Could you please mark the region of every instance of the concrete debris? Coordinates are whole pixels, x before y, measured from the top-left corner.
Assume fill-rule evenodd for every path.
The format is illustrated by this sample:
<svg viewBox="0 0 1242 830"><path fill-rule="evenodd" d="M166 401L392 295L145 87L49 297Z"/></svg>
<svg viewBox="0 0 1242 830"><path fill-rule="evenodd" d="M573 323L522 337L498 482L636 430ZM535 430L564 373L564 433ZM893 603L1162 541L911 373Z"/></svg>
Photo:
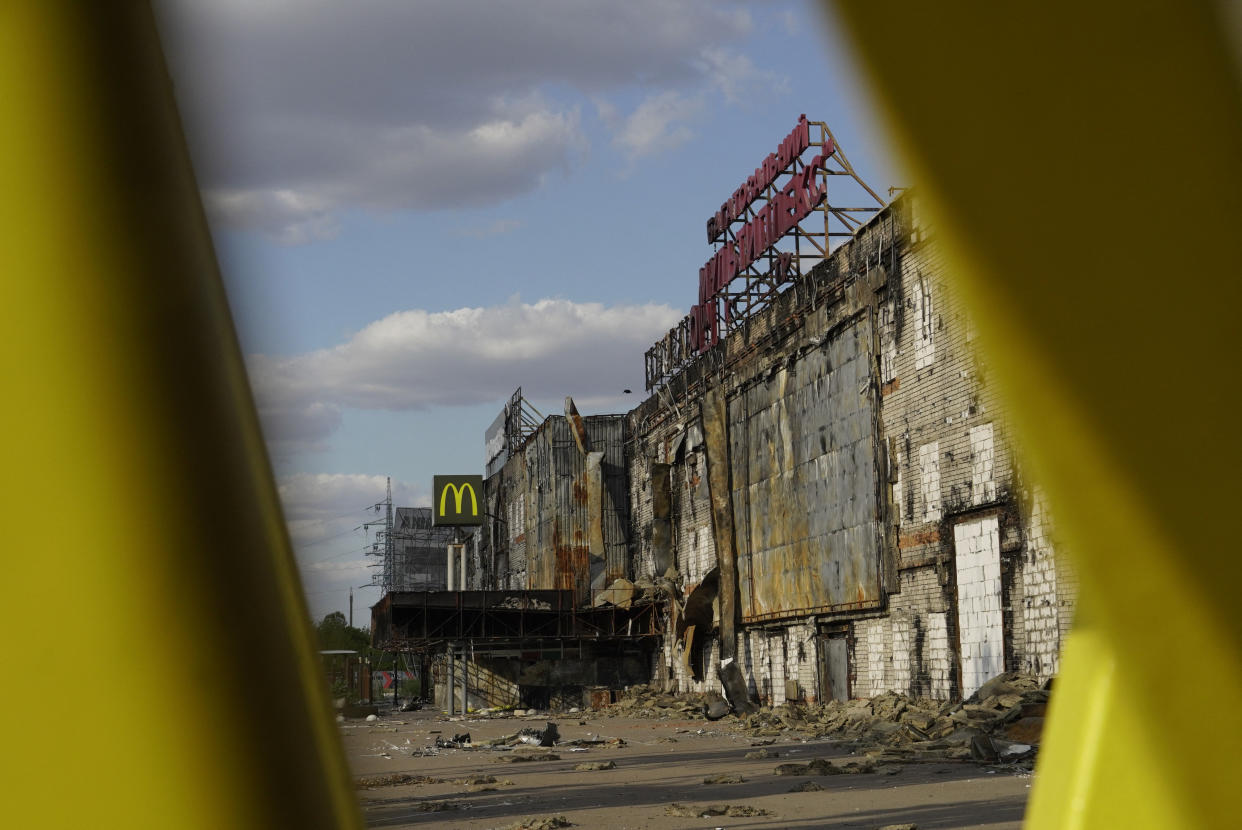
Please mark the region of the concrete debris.
<svg viewBox="0 0 1242 830"><path fill-rule="evenodd" d="M415 809L425 812L436 812L451 811L460 809L461 805L452 802L444 801L425 801L415 804Z"/></svg>
<svg viewBox="0 0 1242 830"><path fill-rule="evenodd" d="M876 771L875 762L869 758L857 759L817 759L805 764L789 763L778 765L773 772L777 775L824 775L872 773Z"/></svg>
<svg viewBox="0 0 1242 830"><path fill-rule="evenodd" d="M907 823L903 824L896 824L888 825L878 828L878 830L918 830L918 825L914 823Z"/></svg>
<svg viewBox="0 0 1242 830"><path fill-rule="evenodd" d="M556 724L548 721L544 730L538 730L527 728L520 730L517 734L519 740L524 743L547 747L553 746L561 738Z"/></svg>
<svg viewBox="0 0 1242 830"><path fill-rule="evenodd" d="M598 762L588 762L579 764L574 767L575 770L586 771L598 771L615 769L616 765L614 761L602 761Z"/></svg>
<svg viewBox="0 0 1242 830"><path fill-rule="evenodd" d="M629 717L693 719L704 718L706 711L712 700L721 700L718 695L697 694L676 695L658 691L646 684L626 689L621 699L599 710L598 715L614 717ZM723 716L732 711L727 702L721 701L726 708Z"/></svg>
<svg viewBox="0 0 1242 830"><path fill-rule="evenodd" d="M1003 763L1033 764L1050 692L1031 677L1009 671L986 682L977 693L958 705L912 698L891 691L873 698L811 705L789 704L762 710L741 719L739 726L753 737L774 736L795 732L838 741L861 753L880 761L923 761L970 760L986 764Z"/></svg>
<svg viewBox="0 0 1242 830"><path fill-rule="evenodd" d="M511 763L560 760L560 756L550 753L516 753L509 755L503 755L496 759L499 762Z"/></svg>
<svg viewBox="0 0 1242 830"><path fill-rule="evenodd" d="M505 779L498 780L495 776L489 775L472 775L464 778L450 779L446 782L461 786L474 786L488 784L503 784L510 785L513 783Z"/></svg>
<svg viewBox="0 0 1242 830"><path fill-rule="evenodd" d="M559 828L575 826L562 815L554 815L545 817L525 818L511 824L496 828L496 830L555 830Z"/></svg>
<svg viewBox="0 0 1242 830"><path fill-rule="evenodd" d="M449 741L442 738L436 738L434 744L438 748L460 748L472 745L471 737L469 733L454 735Z"/></svg>
<svg viewBox="0 0 1242 830"><path fill-rule="evenodd" d="M708 777L703 779L703 784L707 785L716 784L730 784L745 783L745 779L741 776L736 774L721 774L716 776Z"/></svg>
<svg viewBox="0 0 1242 830"><path fill-rule="evenodd" d="M514 596L508 598L494 606L498 608L517 610L551 610L551 603L533 598L526 598Z"/></svg>
<svg viewBox="0 0 1242 830"><path fill-rule="evenodd" d="M361 789L368 789L380 787L414 784L427 784L442 783L441 779L426 776L397 773L387 774L360 778L355 781L355 787Z"/></svg>
<svg viewBox="0 0 1242 830"><path fill-rule="evenodd" d="M789 791L790 793L801 792L815 792L824 791L825 788L820 785L813 780L807 780L792 787Z"/></svg>
<svg viewBox="0 0 1242 830"><path fill-rule="evenodd" d="M698 818L714 816L749 817L773 815L771 811L746 805L705 805L697 806L672 803L665 808L666 815L679 817Z"/></svg>
<svg viewBox="0 0 1242 830"><path fill-rule="evenodd" d="M779 753L765 749L760 749L745 753L744 758L748 760L758 760L779 757Z"/></svg>
<svg viewBox="0 0 1242 830"><path fill-rule="evenodd" d="M593 604L597 607L610 604L620 608L629 608L641 593L637 585L624 578L618 578L606 589L598 593Z"/></svg>
<svg viewBox="0 0 1242 830"><path fill-rule="evenodd" d="M368 722L374 722L378 721L378 716L375 714L368 714L365 719Z"/></svg>
<svg viewBox="0 0 1242 830"><path fill-rule="evenodd" d="M411 699L404 702L400 707L400 711L406 712L418 710L422 708L422 702L412 699Z"/></svg>
<svg viewBox="0 0 1242 830"><path fill-rule="evenodd" d="M719 720L732 712L732 706L726 701L722 699L718 699L708 703L704 711L705 718L712 721Z"/></svg>

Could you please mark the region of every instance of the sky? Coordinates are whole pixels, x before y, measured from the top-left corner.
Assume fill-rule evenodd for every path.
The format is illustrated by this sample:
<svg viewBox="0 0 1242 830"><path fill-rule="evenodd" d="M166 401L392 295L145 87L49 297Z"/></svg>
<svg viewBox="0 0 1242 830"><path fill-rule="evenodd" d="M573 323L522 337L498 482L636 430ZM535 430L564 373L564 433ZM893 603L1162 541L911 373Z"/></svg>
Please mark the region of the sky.
<svg viewBox="0 0 1242 830"><path fill-rule="evenodd" d="M157 0L156 10L191 152L312 615L347 610L354 589L354 624L368 626L380 557L369 554L388 477L397 506L427 506L432 475L483 473L485 431L516 388L543 414L561 414L568 394L583 414L627 412L644 399L643 354L697 302L698 270L714 253L704 231L707 219L794 127L800 114L827 122L859 174L880 194L903 181L840 29L817 4L800 2L500 0L210 0Z"/></svg>

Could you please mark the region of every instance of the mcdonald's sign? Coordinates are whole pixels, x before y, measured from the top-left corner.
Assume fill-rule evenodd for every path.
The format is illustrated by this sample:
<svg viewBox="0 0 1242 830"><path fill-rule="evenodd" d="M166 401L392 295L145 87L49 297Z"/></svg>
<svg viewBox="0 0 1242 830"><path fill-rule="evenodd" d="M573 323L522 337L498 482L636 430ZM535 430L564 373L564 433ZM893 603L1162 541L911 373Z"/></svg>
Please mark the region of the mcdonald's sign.
<svg viewBox="0 0 1242 830"><path fill-rule="evenodd" d="M433 479L433 506L434 526L476 526L482 524L482 509L483 479L481 475L466 475L462 476L436 475Z"/></svg>

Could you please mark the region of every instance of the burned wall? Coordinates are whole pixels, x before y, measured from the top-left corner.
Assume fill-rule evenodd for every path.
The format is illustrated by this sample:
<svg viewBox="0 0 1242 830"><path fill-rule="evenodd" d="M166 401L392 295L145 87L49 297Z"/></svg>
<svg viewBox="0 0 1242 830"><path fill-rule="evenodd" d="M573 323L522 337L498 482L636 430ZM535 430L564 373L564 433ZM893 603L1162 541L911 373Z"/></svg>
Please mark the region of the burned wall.
<svg viewBox="0 0 1242 830"><path fill-rule="evenodd" d="M1056 549L1043 497L1021 475L1011 448L1011 431L986 364L975 351L973 327L946 278L946 265L913 197L907 195L883 211L815 269L629 414L634 440L630 473L635 573L652 579L669 578L677 600L670 608L669 640L652 665L657 677L676 689L720 688L711 670L695 668L734 649L752 692L770 703L825 694L829 672L843 673L853 697L894 690L925 697L962 698L994 672L1019 668L1045 678L1056 672L1058 648L1072 614L1076 582ZM703 401L713 387L727 399L732 541L722 546L701 489L705 476L697 450ZM721 648L720 602L711 618L697 617L692 641L678 621L707 575L729 564L718 559L719 551L736 550L740 627L731 648Z"/></svg>
<svg viewBox="0 0 1242 830"><path fill-rule="evenodd" d="M848 320L818 346L798 350L741 385L729 401L733 494L743 621L748 622L879 606L882 601L879 570L878 510L875 495L878 479L873 397L869 361L871 322L864 312ZM753 368L765 369L765 360Z"/></svg>
<svg viewBox="0 0 1242 830"><path fill-rule="evenodd" d="M578 603L590 603L592 592L627 574L629 562L628 474L625 462L626 422L624 416L589 416L582 419L590 445L585 453L575 440L567 417L550 416L501 470L485 481L485 496L492 518L482 536L481 560L495 560L495 579L498 587L573 590Z"/></svg>

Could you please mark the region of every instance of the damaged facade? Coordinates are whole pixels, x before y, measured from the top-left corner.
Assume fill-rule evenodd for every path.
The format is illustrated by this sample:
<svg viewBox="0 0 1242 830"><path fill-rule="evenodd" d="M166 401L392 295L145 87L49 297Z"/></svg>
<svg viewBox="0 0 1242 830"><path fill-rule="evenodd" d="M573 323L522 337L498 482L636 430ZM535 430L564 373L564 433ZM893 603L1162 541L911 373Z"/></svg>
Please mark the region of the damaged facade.
<svg viewBox="0 0 1242 830"><path fill-rule="evenodd" d="M1070 622L1077 584L1057 557L1042 495L1020 473L999 398L973 346L973 330L945 278L944 263L919 215L917 198L907 196L895 201L811 273L631 413L630 489L634 518L634 572L637 579L665 574L677 581L687 620L695 612L693 639L667 637L653 667L653 679L679 691L720 688L714 672L723 644L724 573L736 570L737 633L734 648L752 694L764 702L872 696L889 690L938 699L962 699L999 672L1017 669L1041 678L1055 675L1060 642ZM694 598L706 588L715 595L711 617ZM716 481L728 493L713 513Z"/></svg>
<svg viewBox="0 0 1242 830"><path fill-rule="evenodd" d="M572 592L574 608L643 614L641 627L611 623L610 638L636 637L626 652L628 684L637 654L650 683L673 692L722 691L736 706L741 695L766 704L875 696L889 690L927 699L960 700L1002 671L1018 670L1042 679L1056 674L1059 648L1072 616L1077 583L1056 548L1042 493L1025 478L1012 449L1009 425L985 364L974 351L972 327L946 278L946 265L920 215L917 194L907 193L879 212L827 258L704 353L656 386L654 394L628 414L580 418L568 400L566 416L549 417L484 481L487 522L472 551L468 590ZM522 655L520 648L485 666L514 682L509 697L521 696L522 676L548 653Z"/></svg>
<svg viewBox="0 0 1242 830"><path fill-rule="evenodd" d="M721 689L720 668L736 665L751 695L762 703L872 696L889 690L936 699L963 699L991 676L1014 668L1044 679L1056 673L1059 644L1069 625L1077 584L1055 552L1042 494L1024 478L1011 449L1010 429L986 368L973 350L973 330L944 276L945 265L919 215L917 197L906 195L887 207L823 262L622 419L609 416L582 419L590 445L605 453L594 473L588 449L575 446L571 418L552 418L486 485L489 512L502 520L483 534L484 586L531 589L571 588L584 606L619 577L635 582L649 601L664 603L664 635L651 654L651 680L673 692Z"/></svg>

